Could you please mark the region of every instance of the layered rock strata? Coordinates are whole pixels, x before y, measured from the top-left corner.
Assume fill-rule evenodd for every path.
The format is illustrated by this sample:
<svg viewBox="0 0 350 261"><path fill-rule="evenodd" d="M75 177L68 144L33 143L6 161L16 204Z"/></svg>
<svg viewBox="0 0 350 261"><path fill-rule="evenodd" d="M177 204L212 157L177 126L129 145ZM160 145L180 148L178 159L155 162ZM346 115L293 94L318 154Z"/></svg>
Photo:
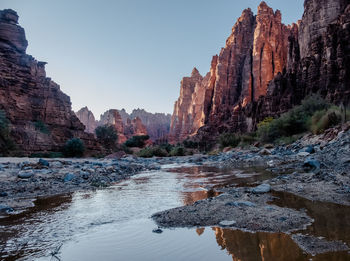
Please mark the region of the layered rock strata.
<svg viewBox="0 0 350 261"><path fill-rule="evenodd" d="M99 146L93 136L84 132L84 126L79 120L71 109L71 102L69 97L61 91L59 86L49 78L46 77L45 68L46 63L37 61L31 56L26 54L26 49L28 45L25 35L24 29L18 25L18 16L16 12L12 10L7 9L0 11L0 110L4 111L10 123L10 135L16 145L16 149L27 154L40 151L60 151L67 140L74 137L78 137L82 139L89 150L98 150Z"/></svg>

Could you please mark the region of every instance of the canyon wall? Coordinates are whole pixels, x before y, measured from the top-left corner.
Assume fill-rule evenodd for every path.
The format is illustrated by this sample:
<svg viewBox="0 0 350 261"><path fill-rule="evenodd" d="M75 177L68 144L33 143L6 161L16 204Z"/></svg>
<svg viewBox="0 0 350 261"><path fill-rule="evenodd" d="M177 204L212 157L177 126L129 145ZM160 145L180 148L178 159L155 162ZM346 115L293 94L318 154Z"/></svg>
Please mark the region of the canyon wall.
<svg viewBox="0 0 350 261"><path fill-rule="evenodd" d="M218 56L213 57L210 71L205 77L201 77L196 69L190 77L185 77L181 83L180 96L175 106L171 124L170 137L172 142L177 142L194 136L198 139L214 139L219 133L228 132L240 132L253 131L259 121L268 116L276 116L288 110L309 94L318 93L332 102L337 103L349 101L349 10L349 0L307 0L304 5L305 9L302 20L295 24L287 26L282 23L280 11L273 11L264 1L259 5L256 17L250 9L245 9L233 28L232 32Z"/></svg>
<svg viewBox="0 0 350 261"><path fill-rule="evenodd" d="M26 49L28 45L25 35L24 29L18 25L18 16L16 12L9 9L0 11L0 110L4 111L10 123L10 135L16 145L16 149L26 154L34 152L51 151L60 151L67 140L74 137L78 137L82 139L89 150L98 150L100 148L93 136L84 132L84 126L79 120L71 109L71 102L69 97L61 91L59 86L49 78L46 77L45 68L46 63L37 61L31 56L26 54Z"/></svg>
<svg viewBox="0 0 350 261"><path fill-rule="evenodd" d="M162 113L150 113L142 109L134 109L130 115L124 109L120 110L110 110L101 115L101 120L99 121L95 120L93 113L86 107L85 107L76 112L76 113L81 122L86 126L85 132L94 133L96 127L102 125L107 124L111 124L116 126L118 133L122 133L125 137L120 138L122 140L137 135L149 135L152 141L163 140L167 139L170 127L171 115Z"/></svg>
<svg viewBox="0 0 350 261"><path fill-rule="evenodd" d="M102 114L99 121L95 120L93 113L86 107L85 107L76 112L77 116L80 120L85 126L85 131L91 133L95 133L95 129L99 126L110 125L114 127L118 134L118 143L124 143L128 139L134 136L148 135L147 128L139 117L132 118L134 119L126 118L124 122L121 112L115 109L111 109Z"/></svg>
<svg viewBox="0 0 350 261"><path fill-rule="evenodd" d="M151 140L156 141L160 139L166 139L169 133L170 128L171 116L170 114L160 113L152 113L148 112L143 109L135 109L129 114L123 109L119 111L122 117L124 122L127 122L128 119L132 120L138 117L146 127L148 135L150 136Z"/></svg>

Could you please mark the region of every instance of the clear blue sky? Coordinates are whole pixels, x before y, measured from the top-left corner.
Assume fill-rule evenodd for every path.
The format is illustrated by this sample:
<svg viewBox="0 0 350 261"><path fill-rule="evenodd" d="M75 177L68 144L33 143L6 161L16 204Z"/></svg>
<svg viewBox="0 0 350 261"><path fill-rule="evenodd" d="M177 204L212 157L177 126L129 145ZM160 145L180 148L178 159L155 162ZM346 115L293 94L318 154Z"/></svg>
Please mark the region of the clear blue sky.
<svg viewBox="0 0 350 261"><path fill-rule="evenodd" d="M152 112L165 112L172 113L173 105L179 94L179 88L182 77L190 74L193 67L197 67L203 76L208 71L212 55L217 54L224 45L236 20L245 8L251 7L255 14L260 0L145 0L0 0L0 9L11 8L18 12L20 25L24 27L29 44L27 52L38 60L47 62L47 75L60 85L62 90L71 97L74 111L86 105L98 116L109 108L124 108L128 111L140 107ZM282 10L283 22L287 24L294 22L301 18L303 10L303 0L288 1L284 0L266 0L271 7Z"/></svg>

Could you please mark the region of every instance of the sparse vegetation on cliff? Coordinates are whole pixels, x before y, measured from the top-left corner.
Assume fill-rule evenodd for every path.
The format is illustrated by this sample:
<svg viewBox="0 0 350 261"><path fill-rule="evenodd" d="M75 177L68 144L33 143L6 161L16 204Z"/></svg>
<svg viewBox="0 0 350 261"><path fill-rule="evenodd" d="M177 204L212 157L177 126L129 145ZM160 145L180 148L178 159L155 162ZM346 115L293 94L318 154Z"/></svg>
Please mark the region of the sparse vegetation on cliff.
<svg viewBox="0 0 350 261"><path fill-rule="evenodd" d="M81 157L83 156L85 151L85 147L83 141L78 138L74 138L67 141L63 149L63 152L64 156L69 157Z"/></svg>
<svg viewBox="0 0 350 261"><path fill-rule="evenodd" d="M39 120L40 121L37 121L34 123L35 129L45 134L49 134L50 132L49 128L48 127L44 122Z"/></svg>

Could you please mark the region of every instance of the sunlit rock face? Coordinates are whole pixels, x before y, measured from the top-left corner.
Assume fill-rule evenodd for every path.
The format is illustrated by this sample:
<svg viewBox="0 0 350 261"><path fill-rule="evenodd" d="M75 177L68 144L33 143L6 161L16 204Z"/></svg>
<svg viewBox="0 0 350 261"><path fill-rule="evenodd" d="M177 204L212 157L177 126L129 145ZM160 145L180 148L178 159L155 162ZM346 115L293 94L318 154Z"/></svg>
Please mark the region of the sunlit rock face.
<svg viewBox="0 0 350 261"><path fill-rule="evenodd" d="M98 123L95 119L95 118L93 114L87 107L84 107L80 109L76 114L80 121L84 124L85 127L85 131L89 133L94 133Z"/></svg>
<svg viewBox="0 0 350 261"><path fill-rule="evenodd" d="M129 138L131 138L133 136L137 136L148 135L148 133L146 127L138 116L132 120L128 119L127 120L127 121L124 128L124 134Z"/></svg>
<svg viewBox="0 0 350 261"><path fill-rule="evenodd" d="M89 150L97 150L99 147L93 136L84 132L84 126L79 120L71 109L71 102L69 97L61 91L59 86L49 78L46 77L45 68L45 62L38 62L31 56L26 54L26 49L28 44L26 39L24 29L17 24L18 20L18 16L15 11L7 9L0 12L0 110L4 111L11 124L11 136L16 144L17 149L25 154L40 151L60 151L67 140L74 137L78 137L82 139Z"/></svg>
<svg viewBox="0 0 350 261"><path fill-rule="evenodd" d="M171 134L173 141L182 140L197 133L198 129L204 125L221 123L230 118L238 105L244 106L249 103L256 100L261 96L266 95L268 83L285 67L288 55L287 48L290 28L281 23L281 15L280 11L275 12L263 2L259 5L257 17L250 9L245 9L233 28L232 32L218 56L213 57L210 71L204 78L193 76L184 78L181 85L180 97L176 103L172 119Z"/></svg>
<svg viewBox="0 0 350 261"><path fill-rule="evenodd" d="M175 105L171 126L170 135L172 142L181 141L189 137L193 137L199 140L206 140L215 139L220 132L242 132L254 130L258 122L268 116L276 116L288 110L309 94L318 92L324 97L335 103L348 102L350 89L349 56L349 15L350 9L348 0L307 0L304 5L305 9L303 18L295 24L287 26L282 24L280 11L273 11L264 1L259 5L256 17L250 9L245 9L233 28L232 32L218 56L214 56L210 71L204 78L194 77L185 77L181 84L180 96Z"/></svg>

